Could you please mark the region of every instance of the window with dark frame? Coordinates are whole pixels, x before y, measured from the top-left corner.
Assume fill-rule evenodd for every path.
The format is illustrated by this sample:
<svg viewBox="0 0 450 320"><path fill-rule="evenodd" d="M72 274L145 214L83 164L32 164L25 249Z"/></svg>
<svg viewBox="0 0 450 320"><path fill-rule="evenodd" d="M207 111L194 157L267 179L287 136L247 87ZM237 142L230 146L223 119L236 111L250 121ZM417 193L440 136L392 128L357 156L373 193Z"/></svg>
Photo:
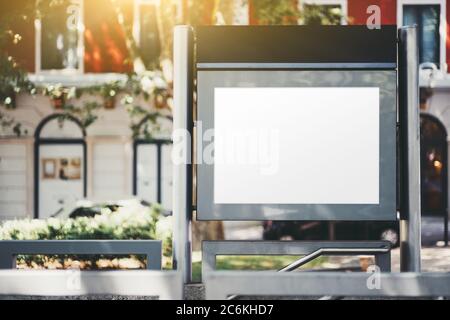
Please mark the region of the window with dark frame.
<svg viewBox="0 0 450 320"><path fill-rule="evenodd" d="M130 39L133 35L131 31L135 21L139 26L139 32L135 40L144 63L148 69L154 68L158 61L161 51L161 41L158 22L158 7L155 3L124 0L113 4L108 0L87 1L83 0L69 0L54 5L41 16L39 21L40 29L36 40L39 46L37 71L67 71L91 73L127 73L133 71L133 63L130 51L136 48L130 48ZM79 23L81 18L84 28L84 34ZM99 8L102 10L102 14L98 14ZM139 12L134 12L137 7Z"/></svg>
<svg viewBox="0 0 450 320"><path fill-rule="evenodd" d="M40 60L41 70L77 70L80 64L78 51L79 43L78 21L81 8L79 4L75 1L68 4L62 4L54 5L41 19L41 30L40 34L41 48L41 56Z"/></svg>
<svg viewBox="0 0 450 320"><path fill-rule="evenodd" d="M139 45L145 65L148 68L154 67L157 62L161 52L161 48L160 37L158 28L157 13L157 8L155 4L148 4L144 3L140 4L139 11L139 26L140 30L139 35Z"/></svg>
<svg viewBox="0 0 450 320"><path fill-rule="evenodd" d="M439 69L440 65L440 51L441 47L439 30L440 24L441 7L439 4L431 5L419 4L421 5L403 5L403 25L417 25L419 41L419 59L420 63L430 62L435 64Z"/></svg>

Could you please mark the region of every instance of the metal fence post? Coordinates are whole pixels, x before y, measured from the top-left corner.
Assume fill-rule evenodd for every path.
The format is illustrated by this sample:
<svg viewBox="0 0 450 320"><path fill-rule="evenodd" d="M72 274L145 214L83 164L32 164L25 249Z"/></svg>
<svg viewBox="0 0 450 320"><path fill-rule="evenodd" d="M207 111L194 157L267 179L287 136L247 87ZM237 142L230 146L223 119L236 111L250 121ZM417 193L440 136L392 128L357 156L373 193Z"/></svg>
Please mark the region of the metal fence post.
<svg viewBox="0 0 450 320"><path fill-rule="evenodd" d="M421 266L420 249L421 251L421 213L420 190L420 138L419 105L418 55L417 34L417 29L414 27L406 27L399 30L399 111L401 159L401 207L400 211L401 215L400 227L401 245L401 271L420 272Z"/></svg>
<svg viewBox="0 0 450 320"><path fill-rule="evenodd" d="M7 250L4 248L0 248L0 269L11 269L15 268L16 264L15 261L15 257L11 251Z"/></svg>
<svg viewBox="0 0 450 320"><path fill-rule="evenodd" d="M174 151L173 155L181 150L185 157L178 163L174 163L173 186L173 213L175 221L174 232L174 265L182 274L184 283L189 283L191 280L191 230L192 200L192 156L191 149L193 118L192 108L193 94L193 30L188 26L176 26L174 33L174 108L173 112L174 124Z"/></svg>

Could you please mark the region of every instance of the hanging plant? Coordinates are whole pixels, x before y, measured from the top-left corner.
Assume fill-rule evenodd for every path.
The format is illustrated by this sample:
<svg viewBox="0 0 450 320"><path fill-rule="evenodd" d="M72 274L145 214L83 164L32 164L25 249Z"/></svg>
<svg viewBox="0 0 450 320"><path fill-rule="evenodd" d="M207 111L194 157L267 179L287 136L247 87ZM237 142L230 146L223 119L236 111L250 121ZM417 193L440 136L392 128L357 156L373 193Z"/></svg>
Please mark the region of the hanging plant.
<svg viewBox="0 0 450 320"><path fill-rule="evenodd" d="M154 108L159 109L164 109L168 107L168 100L172 94L168 84L164 79L162 72L158 71L148 71L139 76L135 74L129 77L128 83L135 95L142 95L146 101L151 101Z"/></svg>
<svg viewBox="0 0 450 320"><path fill-rule="evenodd" d="M141 137L145 139L151 139L152 136L161 130L158 123L157 119L162 118L166 118L171 119L170 115L170 110L172 95L172 91L170 85L165 81L161 71L148 71L140 75L134 74L130 75L127 83L128 93L121 102L125 105L130 117L131 121L130 127L133 133L133 138ZM137 104L136 96L142 97L148 106Z"/></svg>
<svg viewBox="0 0 450 320"><path fill-rule="evenodd" d="M0 52L0 105L2 105L8 109L16 109L16 97L18 92L25 91L30 91L35 87L27 78L26 72L22 69L14 59L14 58L4 53Z"/></svg>
<svg viewBox="0 0 450 320"><path fill-rule="evenodd" d="M104 98L104 108L107 109L113 109L115 108L116 100L115 95L113 96L109 96Z"/></svg>
<svg viewBox="0 0 450 320"><path fill-rule="evenodd" d="M13 118L7 115L0 112L0 134L4 135L4 134L8 135L8 131L19 137L23 135L27 135L29 132L25 129L23 129L22 124L18 122Z"/></svg>
<svg viewBox="0 0 450 320"><path fill-rule="evenodd" d="M51 100L52 104L52 105L56 110L60 110L64 109L68 93L68 89L63 87L64 86L57 84L59 85L50 85L44 89L44 95L49 96Z"/></svg>
<svg viewBox="0 0 450 320"><path fill-rule="evenodd" d="M165 115L159 112L144 112L140 114L144 115L140 120L140 121L131 125L132 135L133 139L141 138L145 140L151 140L156 132L161 132L161 128L160 124L157 120L164 119L168 120L173 122L173 118L169 115Z"/></svg>
<svg viewBox="0 0 450 320"><path fill-rule="evenodd" d="M5 107L5 108L9 110L16 109L16 92L13 87L7 86L9 87L4 88L0 88L0 101Z"/></svg>
<svg viewBox="0 0 450 320"><path fill-rule="evenodd" d="M170 104L169 101L172 97L172 93L170 89L168 88L156 88L153 97L154 101L153 102L156 109L163 109L170 108Z"/></svg>
<svg viewBox="0 0 450 320"><path fill-rule="evenodd" d="M65 102L65 97L66 96L62 95L58 97L52 97L52 104L54 108L54 109L59 110L64 108Z"/></svg>
<svg viewBox="0 0 450 320"><path fill-rule="evenodd" d="M64 110L64 114L73 116L79 120L83 128L86 128L93 124L99 117L95 114L95 111L101 108L100 104L94 101L87 101L80 107L76 107L72 105L65 105Z"/></svg>
<svg viewBox="0 0 450 320"><path fill-rule="evenodd" d="M122 88L120 81L115 81L113 82L107 83L100 87L100 93L102 96L104 100L103 105L105 109L114 109L116 104L116 99L117 95L120 91Z"/></svg>

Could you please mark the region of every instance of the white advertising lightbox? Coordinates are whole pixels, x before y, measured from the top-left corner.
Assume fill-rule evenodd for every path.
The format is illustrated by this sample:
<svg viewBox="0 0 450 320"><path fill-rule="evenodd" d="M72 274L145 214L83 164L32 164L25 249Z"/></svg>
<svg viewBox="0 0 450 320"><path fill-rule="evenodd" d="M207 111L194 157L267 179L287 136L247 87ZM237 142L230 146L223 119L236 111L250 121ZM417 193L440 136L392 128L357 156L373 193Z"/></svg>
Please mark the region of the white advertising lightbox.
<svg viewBox="0 0 450 320"><path fill-rule="evenodd" d="M198 117L202 130L196 134L200 145L198 153L202 158L197 167L197 214L200 220L394 220L396 216L396 72L375 70L317 70L307 71L199 71L198 76Z"/></svg>

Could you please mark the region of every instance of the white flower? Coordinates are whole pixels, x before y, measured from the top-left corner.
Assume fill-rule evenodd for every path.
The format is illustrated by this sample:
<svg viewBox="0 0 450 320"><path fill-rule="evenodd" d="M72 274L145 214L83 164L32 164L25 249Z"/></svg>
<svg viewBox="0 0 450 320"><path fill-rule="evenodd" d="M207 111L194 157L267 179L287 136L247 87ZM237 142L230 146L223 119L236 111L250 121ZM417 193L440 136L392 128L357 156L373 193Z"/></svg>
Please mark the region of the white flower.
<svg viewBox="0 0 450 320"><path fill-rule="evenodd" d="M167 217L162 218L157 222L156 227L156 235L157 239L161 239L161 240L165 239L171 235L172 234L173 226L173 219L172 215Z"/></svg>
<svg viewBox="0 0 450 320"><path fill-rule="evenodd" d="M150 94L153 93L154 90L156 86L154 80L153 82L151 78L146 76L141 79L141 86L142 90Z"/></svg>
<svg viewBox="0 0 450 320"><path fill-rule="evenodd" d="M122 104L127 105L129 105L133 103L134 101L133 97L131 95L128 95L122 100Z"/></svg>
<svg viewBox="0 0 450 320"><path fill-rule="evenodd" d="M160 89L164 89L167 88L167 84L164 80L163 78L157 76L157 77L154 78L155 87Z"/></svg>
<svg viewBox="0 0 450 320"><path fill-rule="evenodd" d="M76 89L77 88L73 87L68 91L67 98L70 99L75 98L76 96Z"/></svg>

